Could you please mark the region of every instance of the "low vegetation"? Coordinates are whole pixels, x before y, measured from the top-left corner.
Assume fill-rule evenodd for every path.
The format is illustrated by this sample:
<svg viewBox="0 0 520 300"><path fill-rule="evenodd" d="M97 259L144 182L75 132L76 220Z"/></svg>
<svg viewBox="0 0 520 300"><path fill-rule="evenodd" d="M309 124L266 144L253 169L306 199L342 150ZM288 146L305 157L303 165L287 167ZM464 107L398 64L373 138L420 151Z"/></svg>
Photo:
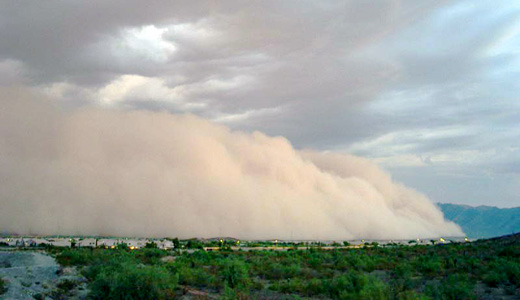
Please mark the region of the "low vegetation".
<svg viewBox="0 0 520 300"><path fill-rule="evenodd" d="M245 298L310 297L344 299L362 298L367 299L476 299L486 295L491 296L520 295L520 235L509 238L468 243L439 244L430 246L413 244L384 246L372 245L357 249L339 249L325 250L318 246L302 250L275 251L271 250L233 251L225 247L218 251L197 250L193 252L169 251L152 248L132 250L123 245L115 249L50 249L56 256L60 264L78 266L89 281L90 297L96 299L167 299L187 293L218 295L224 298Z"/></svg>
<svg viewBox="0 0 520 300"><path fill-rule="evenodd" d="M4 294L7 290L7 285L4 279L0 277L0 295Z"/></svg>

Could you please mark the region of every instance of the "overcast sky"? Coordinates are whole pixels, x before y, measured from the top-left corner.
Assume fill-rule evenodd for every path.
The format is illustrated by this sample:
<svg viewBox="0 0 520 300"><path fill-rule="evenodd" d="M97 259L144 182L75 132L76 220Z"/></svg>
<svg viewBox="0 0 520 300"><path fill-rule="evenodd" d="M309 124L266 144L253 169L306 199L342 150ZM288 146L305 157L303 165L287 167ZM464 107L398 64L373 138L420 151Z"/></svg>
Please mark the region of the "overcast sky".
<svg viewBox="0 0 520 300"><path fill-rule="evenodd" d="M427 194L433 201L506 207L520 206L520 1L502 1L250 1L53 1L0 1L0 86L19 86L46 95L64 107L99 106L109 109L153 110L195 114L243 131L259 130L268 134L285 136L297 148L356 154L375 160L396 179Z"/></svg>

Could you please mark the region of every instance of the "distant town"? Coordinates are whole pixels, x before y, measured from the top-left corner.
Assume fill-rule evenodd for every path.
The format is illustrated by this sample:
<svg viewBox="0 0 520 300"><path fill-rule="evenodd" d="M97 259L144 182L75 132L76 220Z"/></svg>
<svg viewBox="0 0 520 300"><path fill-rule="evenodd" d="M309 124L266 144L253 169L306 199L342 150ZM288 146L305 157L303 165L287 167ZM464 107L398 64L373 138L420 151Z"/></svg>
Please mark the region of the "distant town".
<svg viewBox="0 0 520 300"><path fill-rule="evenodd" d="M426 239L398 240L372 240L366 239L342 241L341 242L326 240L322 241L308 240L280 240L276 239L268 240L240 240L235 238L225 237L220 238L200 239L194 238L190 239L164 238L160 239L142 238L100 237L62 236L6 236L0 238L0 247L66 247L115 248L119 246L124 246L131 250L143 248L157 248L165 250L177 249L182 250L203 249L208 251L217 250L223 247L229 248L233 250L246 250L250 249L263 250L285 250L297 248L320 247L324 249L343 248L358 248L376 246L409 245L425 245L472 241L466 237L442 238Z"/></svg>

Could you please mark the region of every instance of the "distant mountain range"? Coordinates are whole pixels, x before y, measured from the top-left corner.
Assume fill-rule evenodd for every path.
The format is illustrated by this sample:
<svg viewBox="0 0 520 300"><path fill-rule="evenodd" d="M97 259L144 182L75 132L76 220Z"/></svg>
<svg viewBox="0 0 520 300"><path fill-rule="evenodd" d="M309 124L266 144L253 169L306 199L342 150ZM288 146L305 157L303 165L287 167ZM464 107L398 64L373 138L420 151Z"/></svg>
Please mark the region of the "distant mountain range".
<svg viewBox="0 0 520 300"><path fill-rule="evenodd" d="M454 222L459 225L469 238L485 238L501 236L520 232L520 207L510 208L500 208L489 206L480 206L474 207L466 205L462 205L442 203L437 203L437 205L443 212L446 219Z"/></svg>

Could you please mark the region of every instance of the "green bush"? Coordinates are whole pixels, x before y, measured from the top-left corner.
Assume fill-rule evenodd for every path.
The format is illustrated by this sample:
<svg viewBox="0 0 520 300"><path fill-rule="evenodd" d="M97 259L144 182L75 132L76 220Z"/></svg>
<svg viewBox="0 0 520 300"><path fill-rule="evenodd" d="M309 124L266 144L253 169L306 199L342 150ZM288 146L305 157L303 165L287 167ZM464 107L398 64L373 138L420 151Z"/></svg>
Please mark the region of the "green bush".
<svg viewBox="0 0 520 300"><path fill-rule="evenodd" d="M356 289L356 285L360 283L358 281L355 274L349 272L333 278L331 285L329 289L329 293L332 298L344 298L345 296L357 293Z"/></svg>
<svg viewBox="0 0 520 300"><path fill-rule="evenodd" d="M359 299L374 299L383 300L388 298L388 287L382 281L375 277L371 276L367 276L365 283L359 293Z"/></svg>
<svg viewBox="0 0 520 300"><path fill-rule="evenodd" d="M235 289L231 288L226 284L225 284L222 295L218 298L224 300L246 300L250 299L249 294L243 290Z"/></svg>
<svg viewBox="0 0 520 300"><path fill-rule="evenodd" d="M167 251L156 248L146 248L139 251L136 251L136 254L143 263L148 264L155 264L159 262L161 258L167 255Z"/></svg>
<svg viewBox="0 0 520 300"><path fill-rule="evenodd" d="M146 242L145 247L143 248L150 249L157 249L158 247L156 243L154 242Z"/></svg>
<svg viewBox="0 0 520 300"><path fill-rule="evenodd" d="M195 239L191 239L187 241L186 248L191 249L203 249L204 245L203 243Z"/></svg>
<svg viewBox="0 0 520 300"><path fill-rule="evenodd" d="M86 265L91 263L93 258L91 251L86 249L68 249L63 251L57 256L57 260L61 265L66 266L71 266Z"/></svg>
<svg viewBox="0 0 520 300"><path fill-rule="evenodd" d="M219 262L219 273L223 280L229 287L233 289L238 288L245 288L249 286L250 282L247 265L242 261L238 259L234 258L227 258Z"/></svg>
<svg viewBox="0 0 520 300"><path fill-rule="evenodd" d="M303 293L304 291L304 283L301 279L297 278L294 278L294 279L275 281L271 287L270 285L270 289L273 290L283 293Z"/></svg>
<svg viewBox="0 0 520 300"><path fill-rule="evenodd" d="M201 268L196 267L194 268L183 266L177 269L176 274L178 274L180 284L187 285L202 287L209 287L215 285L217 280L215 276L205 271Z"/></svg>
<svg viewBox="0 0 520 300"><path fill-rule="evenodd" d="M509 282L517 287L520 287L520 263L508 262L504 265L504 270Z"/></svg>
<svg viewBox="0 0 520 300"><path fill-rule="evenodd" d="M417 266L419 271L425 275L432 277L440 276L442 275L444 271L444 267L438 256L428 257L424 257L424 256L419 259L419 262Z"/></svg>
<svg viewBox="0 0 520 300"><path fill-rule="evenodd" d="M395 299L408 300L428 300L430 299L426 296L418 293L418 292L410 290L411 291L406 291L399 295L400 296Z"/></svg>
<svg viewBox="0 0 520 300"><path fill-rule="evenodd" d="M356 252L350 252L352 253L347 253L347 254L344 259L345 259L347 263L350 267L360 271L372 272L374 270L375 264L375 263L372 257Z"/></svg>
<svg viewBox="0 0 520 300"><path fill-rule="evenodd" d="M315 278L308 281L307 281L306 285L304 288L305 293L311 296L313 295L317 295L324 294L327 292L327 285L324 281L320 279Z"/></svg>
<svg viewBox="0 0 520 300"><path fill-rule="evenodd" d="M0 295L4 294L7 290L7 285L6 281L2 278L0 276Z"/></svg>
<svg viewBox="0 0 520 300"><path fill-rule="evenodd" d="M412 290L417 287L417 280L413 280L414 271L411 265L405 262L397 265L394 269L393 276L390 282L390 288L395 299L396 298L405 298L410 297Z"/></svg>
<svg viewBox="0 0 520 300"><path fill-rule="evenodd" d="M469 278L466 274L454 274L450 275L439 282L433 284L429 284L426 288L426 294L431 297L435 299L475 299L474 288L474 284Z"/></svg>
<svg viewBox="0 0 520 300"><path fill-rule="evenodd" d="M116 268L111 267L102 268L93 281L91 285L91 291L89 296L94 299L165 299L173 297L177 282L177 277L171 275L163 268L125 263Z"/></svg>
<svg viewBox="0 0 520 300"><path fill-rule="evenodd" d="M484 283L490 287L497 287L502 283L507 281L507 277L506 274L500 272L500 273L496 271L491 271L484 275L482 279Z"/></svg>

